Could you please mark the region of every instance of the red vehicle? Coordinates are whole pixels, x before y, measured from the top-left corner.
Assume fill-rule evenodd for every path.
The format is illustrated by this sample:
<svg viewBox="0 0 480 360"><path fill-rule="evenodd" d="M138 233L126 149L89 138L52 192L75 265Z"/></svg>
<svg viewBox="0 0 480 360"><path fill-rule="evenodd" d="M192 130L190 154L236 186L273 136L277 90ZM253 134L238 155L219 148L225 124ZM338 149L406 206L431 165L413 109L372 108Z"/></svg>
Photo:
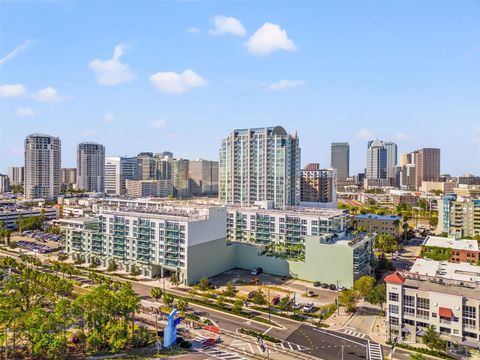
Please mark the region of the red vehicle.
<svg viewBox="0 0 480 360"><path fill-rule="evenodd" d="M271 301L273 305L277 305L280 301L280 296L278 295L274 297L274 299L273 297Z"/></svg>

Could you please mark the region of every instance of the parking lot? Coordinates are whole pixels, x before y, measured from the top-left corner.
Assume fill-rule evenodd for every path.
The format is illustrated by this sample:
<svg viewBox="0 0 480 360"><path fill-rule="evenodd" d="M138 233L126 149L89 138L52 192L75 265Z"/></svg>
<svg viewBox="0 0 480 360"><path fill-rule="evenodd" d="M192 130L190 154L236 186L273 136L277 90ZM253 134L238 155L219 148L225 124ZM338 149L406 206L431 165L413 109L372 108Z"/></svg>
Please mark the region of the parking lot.
<svg viewBox="0 0 480 360"><path fill-rule="evenodd" d="M61 250L62 249L62 245L61 241L56 241L39 239L34 237L32 238L28 236L13 236L12 241L16 242L19 248L34 252L45 254Z"/></svg>
<svg viewBox="0 0 480 360"><path fill-rule="evenodd" d="M252 275L251 271L242 269L232 269L210 279L211 284L223 288L227 282L231 282L235 286L238 291L238 295L246 298L250 292L259 290L260 289L272 299L278 296L281 298L287 296L295 300L296 303L301 304L313 303L315 307L318 307L335 303L337 295L337 291L316 287L312 283L300 280L263 273L256 275ZM312 296L306 296L309 291Z"/></svg>

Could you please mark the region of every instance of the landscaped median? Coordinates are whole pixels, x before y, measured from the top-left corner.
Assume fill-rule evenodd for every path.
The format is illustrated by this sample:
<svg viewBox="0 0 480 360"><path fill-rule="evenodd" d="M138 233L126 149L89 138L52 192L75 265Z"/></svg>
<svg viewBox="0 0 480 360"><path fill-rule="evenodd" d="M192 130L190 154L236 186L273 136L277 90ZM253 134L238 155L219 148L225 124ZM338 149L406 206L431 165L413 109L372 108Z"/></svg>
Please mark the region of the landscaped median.
<svg viewBox="0 0 480 360"><path fill-rule="evenodd" d="M414 346L402 343L397 343L396 347L406 350L418 353L435 357L445 359L454 359L453 357L443 352L433 350L426 348L422 348L414 347ZM387 345L391 345L391 341L387 341Z"/></svg>
<svg viewBox="0 0 480 360"><path fill-rule="evenodd" d="M277 343L277 344L282 342L283 341L270 335L257 332L249 329L242 328L238 330L240 333L245 335L257 338L257 339L260 338L266 341L272 342L273 343Z"/></svg>

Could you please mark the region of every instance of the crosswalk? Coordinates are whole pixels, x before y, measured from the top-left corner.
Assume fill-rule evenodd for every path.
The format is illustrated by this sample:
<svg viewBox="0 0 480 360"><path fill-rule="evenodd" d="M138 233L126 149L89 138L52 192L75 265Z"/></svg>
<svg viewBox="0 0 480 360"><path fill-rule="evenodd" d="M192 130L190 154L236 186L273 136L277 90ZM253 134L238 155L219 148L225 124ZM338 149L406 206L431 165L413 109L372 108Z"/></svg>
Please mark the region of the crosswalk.
<svg viewBox="0 0 480 360"><path fill-rule="evenodd" d="M374 343L369 341L368 344L368 346L369 360L383 360L382 350L381 346L377 343Z"/></svg>
<svg viewBox="0 0 480 360"><path fill-rule="evenodd" d="M364 339L366 336L366 334L361 333L351 329L342 329L341 332L348 335L355 337Z"/></svg>
<svg viewBox="0 0 480 360"><path fill-rule="evenodd" d="M209 347L203 347L205 348L198 349L198 352L202 353L212 358L220 359L225 360L247 360L239 354L235 352L227 351Z"/></svg>
<svg viewBox="0 0 480 360"><path fill-rule="evenodd" d="M311 349L305 346L293 343L287 341L283 341L283 342L276 344L274 344L274 347L281 350L291 351L304 352L309 350Z"/></svg>

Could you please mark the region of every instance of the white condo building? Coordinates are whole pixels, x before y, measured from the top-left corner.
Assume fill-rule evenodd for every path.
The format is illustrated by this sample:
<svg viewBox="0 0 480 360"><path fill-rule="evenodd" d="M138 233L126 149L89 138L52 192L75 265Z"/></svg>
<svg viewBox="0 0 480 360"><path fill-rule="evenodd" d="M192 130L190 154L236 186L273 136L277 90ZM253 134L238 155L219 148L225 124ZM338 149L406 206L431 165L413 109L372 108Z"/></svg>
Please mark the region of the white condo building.
<svg viewBox="0 0 480 360"><path fill-rule="evenodd" d="M138 177L138 170L137 157L107 157L105 160L105 192L107 195L118 196L126 194L126 180L136 180Z"/></svg>
<svg viewBox="0 0 480 360"><path fill-rule="evenodd" d="M77 150L77 188L89 192L104 192L105 157L105 147L101 144L90 142L79 143Z"/></svg>

